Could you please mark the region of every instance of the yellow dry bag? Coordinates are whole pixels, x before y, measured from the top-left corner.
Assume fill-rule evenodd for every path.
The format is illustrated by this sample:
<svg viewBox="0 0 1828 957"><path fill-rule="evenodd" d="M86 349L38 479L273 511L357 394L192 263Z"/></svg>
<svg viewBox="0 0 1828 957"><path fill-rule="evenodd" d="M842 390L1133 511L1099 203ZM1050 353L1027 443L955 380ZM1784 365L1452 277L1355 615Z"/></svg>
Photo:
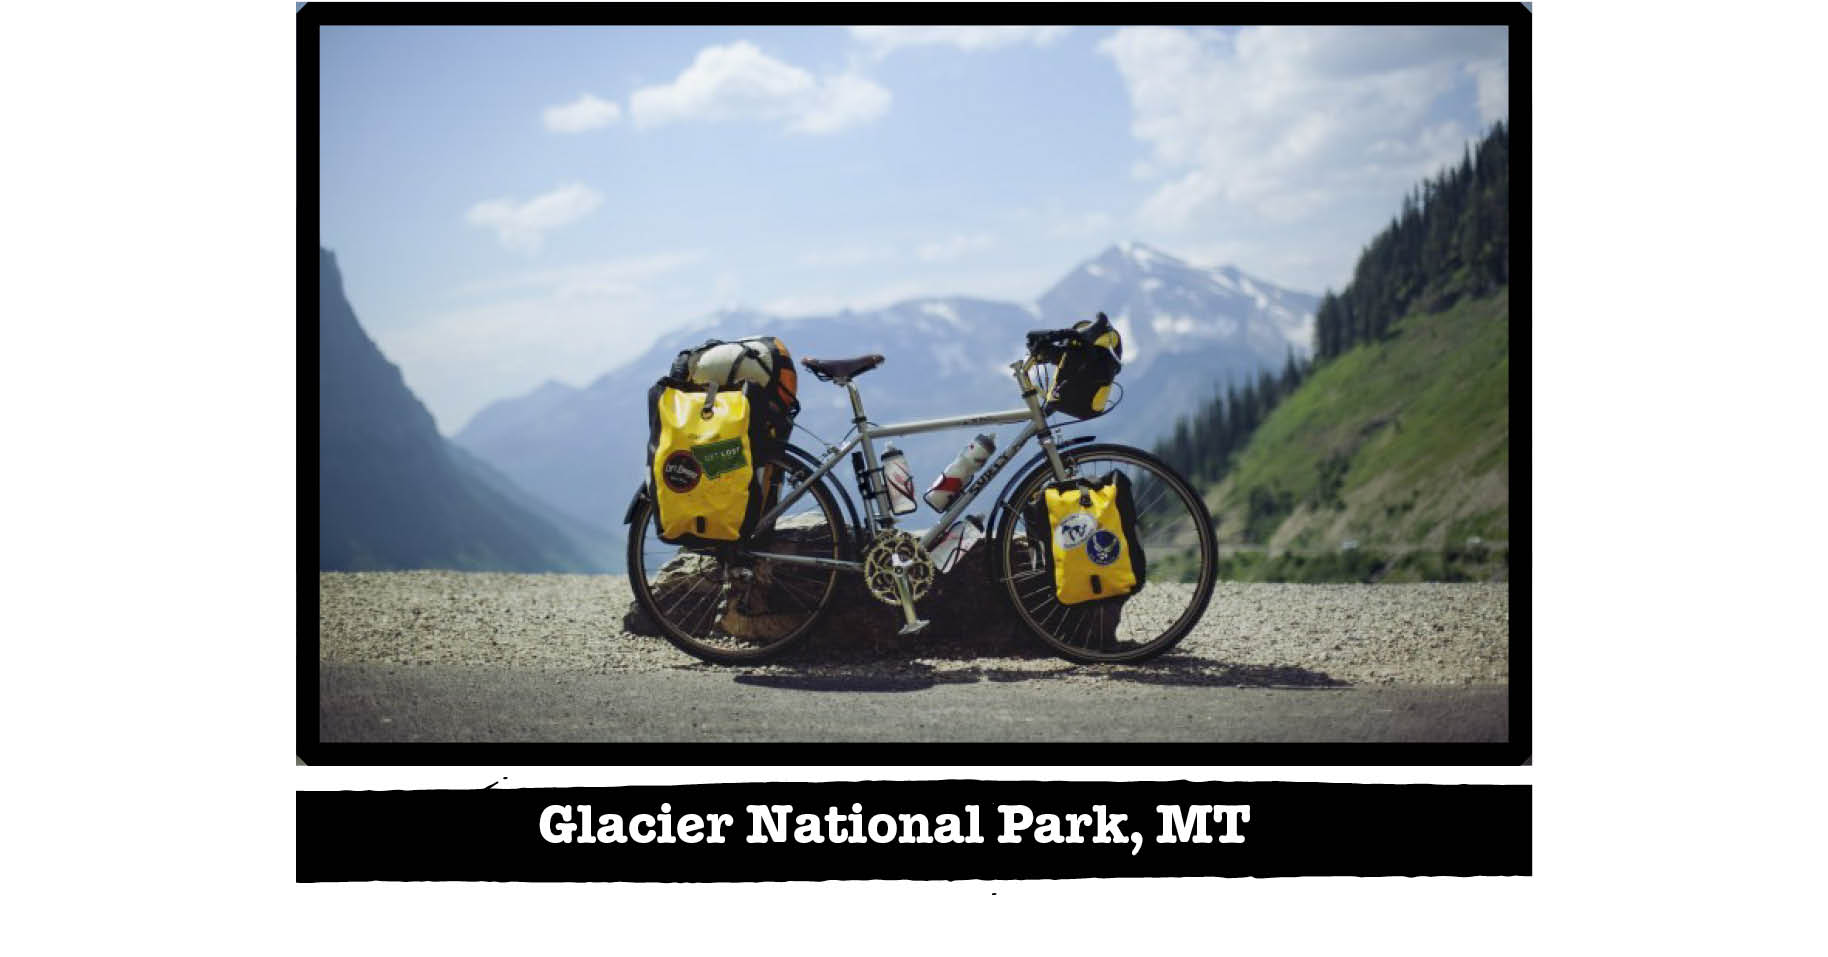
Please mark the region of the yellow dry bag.
<svg viewBox="0 0 1828 957"><path fill-rule="evenodd" d="M1049 487L1044 491L1047 525L1050 531L1049 559L1054 575L1056 597L1061 604L1069 605L1128 596L1141 589L1145 581L1146 560L1135 524L1136 518L1129 478L1114 470L1099 481L1082 480Z"/></svg>
<svg viewBox="0 0 1828 957"><path fill-rule="evenodd" d="M670 543L697 546L741 540L752 531L762 502L762 482L756 466L756 437L753 432L755 387L747 382L739 388L723 390L664 378L649 393L650 429L649 465L659 538Z"/></svg>

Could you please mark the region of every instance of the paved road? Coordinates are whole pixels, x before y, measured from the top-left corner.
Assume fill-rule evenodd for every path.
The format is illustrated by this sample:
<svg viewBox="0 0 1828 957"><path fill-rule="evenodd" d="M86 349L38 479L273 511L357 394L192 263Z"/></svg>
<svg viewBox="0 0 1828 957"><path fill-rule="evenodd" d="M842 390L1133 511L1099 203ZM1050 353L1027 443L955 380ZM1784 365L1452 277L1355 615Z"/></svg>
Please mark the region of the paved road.
<svg viewBox="0 0 1828 957"><path fill-rule="evenodd" d="M1236 687L1216 683L1197 673L1116 673L1091 683L1059 673L996 668L840 676L819 671L751 673L709 668L681 668L642 673L589 674L476 666L319 663L319 734L322 741L424 742L429 741L1063 741L1284 742L1494 742L1508 739L1507 685L1299 687Z"/></svg>

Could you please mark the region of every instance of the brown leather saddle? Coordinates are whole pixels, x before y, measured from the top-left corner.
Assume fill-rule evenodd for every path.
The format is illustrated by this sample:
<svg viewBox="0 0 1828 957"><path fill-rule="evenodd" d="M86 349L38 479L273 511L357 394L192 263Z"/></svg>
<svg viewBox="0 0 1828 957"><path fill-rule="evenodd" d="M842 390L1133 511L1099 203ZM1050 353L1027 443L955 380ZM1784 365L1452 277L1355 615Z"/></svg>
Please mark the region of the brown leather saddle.
<svg viewBox="0 0 1828 957"><path fill-rule="evenodd" d="M845 381L877 367L885 361L884 356L877 354L871 354L853 358L839 359L827 359L805 358L801 360L803 366L822 381Z"/></svg>

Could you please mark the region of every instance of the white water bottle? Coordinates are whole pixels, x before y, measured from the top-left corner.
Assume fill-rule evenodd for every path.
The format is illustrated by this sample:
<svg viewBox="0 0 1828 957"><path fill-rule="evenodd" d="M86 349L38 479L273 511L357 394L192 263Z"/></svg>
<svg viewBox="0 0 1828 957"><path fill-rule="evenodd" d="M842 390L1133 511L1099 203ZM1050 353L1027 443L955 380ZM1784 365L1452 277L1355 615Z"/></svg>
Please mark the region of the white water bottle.
<svg viewBox="0 0 1828 957"><path fill-rule="evenodd" d="M925 494L925 500L935 511L944 513L974 474L991 456L995 448L994 436L980 433L941 474Z"/></svg>
<svg viewBox="0 0 1828 957"><path fill-rule="evenodd" d="M893 514L909 514L919 507L913 493L914 478L905 454L890 443L886 448L880 462L887 491L887 499Z"/></svg>
<svg viewBox="0 0 1828 957"><path fill-rule="evenodd" d="M982 520L974 515L954 523L931 550L930 556L938 572L943 574L951 571L960 561L984 536Z"/></svg>

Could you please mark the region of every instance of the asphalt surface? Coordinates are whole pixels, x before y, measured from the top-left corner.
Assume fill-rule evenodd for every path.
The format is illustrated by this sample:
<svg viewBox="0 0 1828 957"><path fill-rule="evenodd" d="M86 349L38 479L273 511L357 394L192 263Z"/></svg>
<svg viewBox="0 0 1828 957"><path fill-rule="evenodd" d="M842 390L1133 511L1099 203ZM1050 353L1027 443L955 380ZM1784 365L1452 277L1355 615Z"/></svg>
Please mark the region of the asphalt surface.
<svg viewBox="0 0 1828 957"><path fill-rule="evenodd" d="M1178 673L1171 656L1160 667L1130 675L1116 670L1092 681L1052 672L992 668L833 675L814 669L757 673L691 666L648 673L584 674L449 665L319 664L319 731L322 742L402 742L873 741L1402 742L1501 742L1508 739L1507 685L1240 687L1197 667Z"/></svg>
<svg viewBox="0 0 1828 957"><path fill-rule="evenodd" d="M803 741L1493 742L1508 739L1509 620L1506 584L1306 585L1220 583L1206 614L1187 638L1164 656L1128 665L1079 665L1056 656L1016 624L1003 599L959 592L929 604L961 611L914 638L897 637L893 610L872 602L832 615L806 643L769 663L740 667L704 665L633 623L631 591L622 576L430 572L320 574L318 660L320 740L328 742ZM1175 583L1153 583L1124 607L1125 622L1176 611L1186 599Z"/></svg>

